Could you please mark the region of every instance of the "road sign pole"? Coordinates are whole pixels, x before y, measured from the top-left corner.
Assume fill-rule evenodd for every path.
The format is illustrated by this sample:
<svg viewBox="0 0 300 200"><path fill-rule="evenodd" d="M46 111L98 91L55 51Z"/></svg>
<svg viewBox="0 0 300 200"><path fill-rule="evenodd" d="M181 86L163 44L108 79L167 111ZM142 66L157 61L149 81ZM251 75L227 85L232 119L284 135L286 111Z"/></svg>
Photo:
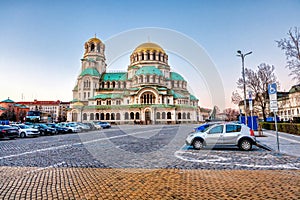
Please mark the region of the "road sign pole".
<svg viewBox="0 0 300 200"><path fill-rule="evenodd" d="M276 132L277 142L277 146L278 152L280 152L279 143L279 138L277 124L277 113L278 112L274 111L275 119L275 126Z"/></svg>

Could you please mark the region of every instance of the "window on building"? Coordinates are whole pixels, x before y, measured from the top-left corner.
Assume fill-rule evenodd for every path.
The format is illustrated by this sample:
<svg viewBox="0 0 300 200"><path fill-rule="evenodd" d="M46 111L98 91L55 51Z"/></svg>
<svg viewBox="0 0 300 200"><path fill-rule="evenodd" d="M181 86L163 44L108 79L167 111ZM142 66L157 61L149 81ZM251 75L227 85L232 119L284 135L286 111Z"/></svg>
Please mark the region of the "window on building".
<svg viewBox="0 0 300 200"><path fill-rule="evenodd" d="M130 114L130 119L133 120L134 118L134 113L132 111Z"/></svg>
<svg viewBox="0 0 300 200"><path fill-rule="evenodd" d="M125 120L128 120L129 119L129 115L127 111L125 114Z"/></svg>
<svg viewBox="0 0 300 200"><path fill-rule="evenodd" d="M90 120L94 120L94 113L91 113L90 116Z"/></svg>
<svg viewBox="0 0 300 200"><path fill-rule="evenodd" d="M83 115L83 120L87 120L87 114L85 112Z"/></svg>
<svg viewBox="0 0 300 200"><path fill-rule="evenodd" d="M107 100L106 103L106 105L111 105L111 100Z"/></svg>
<svg viewBox="0 0 300 200"><path fill-rule="evenodd" d="M116 120L120 120L120 113L116 113Z"/></svg>
<svg viewBox="0 0 300 200"><path fill-rule="evenodd" d="M100 118L99 113L96 113L95 117L96 115L96 119L94 120L99 120Z"/></svg>
<svg viewBox="0 0 300 200"><path fill-rule="evenodd" d="M139 112L136 112L135 116L135 120L136 118L138 121L139 117Z"/></svg>
<svg viewBox="0 0 300 200"><path fill-rule="evenodd" d="M105 117L104 113L101 113L100 116L100 120L106 120L104 119Z"/></svg>
<svg viewBox="0 0 300 200"><path fill-rule="evenodd" d="M111 120L115 120L115 114L113 113L111 113Z"/></svg>
<svg viewBox="0 0 300 200"><path fill-rule="evenodd" d="M106 113L106 120L110 120L110 114L108 113Z"/></svg>
<svg viewBox="0 0 300 200"><path fill-rule="evenodd" d="M191 119L190 113L187 113L187 119Z"/></svg>
<svg viewBox="0 0 300 200"><path fill-rule="evenodd" d="M165 119L166 117L166 113L164 112L162 112L162 119Z"/></svg>
<svg viewBox="0 0 300 200"><path fill-rule="evenodd" d="M171 119L171 112L168 112L167 115L167 119Z"/></svg>
<svg viewBox="0 0 300 200"><path fill-rule="evenodd" d="M181 113L178 113L178 119L180 120L182 118Z"/></svg>
<svg viewBox="0 0 300 200"><path fill-rule="evenodd" d="M159 119L160 119L160 112L155 113L157 114L156 118Z"/></svg>

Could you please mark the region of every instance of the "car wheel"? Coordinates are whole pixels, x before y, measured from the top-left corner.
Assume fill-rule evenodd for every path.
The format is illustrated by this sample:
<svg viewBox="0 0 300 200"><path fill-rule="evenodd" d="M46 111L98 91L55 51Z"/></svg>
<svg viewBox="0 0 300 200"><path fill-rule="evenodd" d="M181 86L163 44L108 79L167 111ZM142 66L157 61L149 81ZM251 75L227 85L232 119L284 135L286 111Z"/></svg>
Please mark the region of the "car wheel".
<svg viewBox="0 0 300 200"><path fill-rule="evenodd" d="M243 139L239 144L239 147L241 150L248 151L252 149L252 145L251 141L247 139Z"/></svg>
<svg viewBox="0 0 300 200"><path fill-rule="evenodd" d="M26 135L23 131L20 135L21 138L25 138L26 136Z"/></svg>
<svg viewBox="0 0 300 200"><path fill-rule="evenodd" d="M197 139L193 141L193 148L197 150L199 150L203 148L203 141L202 141L198 139Z"/></svg>

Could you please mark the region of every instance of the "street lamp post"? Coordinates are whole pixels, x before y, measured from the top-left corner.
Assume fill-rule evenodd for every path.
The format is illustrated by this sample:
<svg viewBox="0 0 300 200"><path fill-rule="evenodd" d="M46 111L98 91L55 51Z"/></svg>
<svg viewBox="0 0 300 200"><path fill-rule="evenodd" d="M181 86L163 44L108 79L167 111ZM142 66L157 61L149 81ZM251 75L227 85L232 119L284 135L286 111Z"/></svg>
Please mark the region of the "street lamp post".
<svg viewBox="0 0 300 200"><path fill-rule="evenodd" d="M247 123L247 119L246 104L246 87L245 74L244 59L246 56L251 54L252 52L252 51L245 54L244 54L239 50L237 51L238 55L236 55L242 58L242 71L243 81L244 97L244 103L245 119L245 124L248 125Z"/></svg>

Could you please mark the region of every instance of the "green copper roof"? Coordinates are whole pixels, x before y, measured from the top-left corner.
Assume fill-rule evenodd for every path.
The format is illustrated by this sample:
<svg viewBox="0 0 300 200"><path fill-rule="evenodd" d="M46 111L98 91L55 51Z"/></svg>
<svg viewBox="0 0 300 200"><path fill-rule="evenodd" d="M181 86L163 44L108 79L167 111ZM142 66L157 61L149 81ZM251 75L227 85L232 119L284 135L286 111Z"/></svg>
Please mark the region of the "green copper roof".
<svg viewBox="0 0 300 200"><path fill-rule="evenodd" d="M194 95L190 94L190 100L198 100Z"/></svg>
<svg viewBox="0 0 300 200"><path fill-rule="evenodd" d="M71 103L73 103L78 102L78 98L77 100L76 98L72 100Z"/></svg>
<svg viewBox="0 0 300 200"><path fill-rule="evenodd" d="M127 73L125 72L121 72L117 73L104 73L101 78L102 81L126 81L127 79Z"/></svg>
<svg viewBox="0 0 300 200"><path fill-rule="evenodd" d="M5 108L0 106L0 110L7 110Z"/></svg>
<svg viewBox="0 0 300 200"><path fill-rule="evenodd" d="M185 81L183 77L179 74L175 72L170 72L171 78L171 80L174 80Z"/></svg>
<svg viewBox="0 0 300 200"><path fill-rule="evenodd" d="M174 93L173 95L174 99L183 98L188 98L183 95L175 92Z"/></svg>
<svg viewBox="0 0 300 200"><path fill-rule="evenodd" d="M166 91L168 89L164 87L160 87L158 88L157 89L157 90L162 91Z"/></svg>
<svg viewBox="0 0 300 200"><path fill-rule="evenodd" d="M123 98L123 94L101 94L94 96L93 99L118 99Z"/></svg>
<svg viewBox="0 0 300 200"><path fill-rule="evenodd" d="M12 100L8 98L8 99L1 101L4 103L14 103L14 101L12 101Z"/></svg>
<svg viewBox="0 0 300 200"><path fill-rule="evenodd" d="M84 70L83 70L80 75L81 76L89 75L93 76L97 76L100 77L100 73L98 72L96 68L88 68Z"/></svg>
<svg viewBox="0 0 300 200"><path fill-rule="evenodd" d="M153 66L145 66L136 71L136 75L138 76L139 75L149 75L147 74L151 75L149 74L153 75L152 74L156 75L163 76L163 73L157 68Z"/></svg>
<svg viewBox="0 0 300 200"><path fill-rule="evenodd" d="M300 91L300 84L296 85L292 86L292 87L289 91L289 93L293 93L298 92Z"/></svg>

